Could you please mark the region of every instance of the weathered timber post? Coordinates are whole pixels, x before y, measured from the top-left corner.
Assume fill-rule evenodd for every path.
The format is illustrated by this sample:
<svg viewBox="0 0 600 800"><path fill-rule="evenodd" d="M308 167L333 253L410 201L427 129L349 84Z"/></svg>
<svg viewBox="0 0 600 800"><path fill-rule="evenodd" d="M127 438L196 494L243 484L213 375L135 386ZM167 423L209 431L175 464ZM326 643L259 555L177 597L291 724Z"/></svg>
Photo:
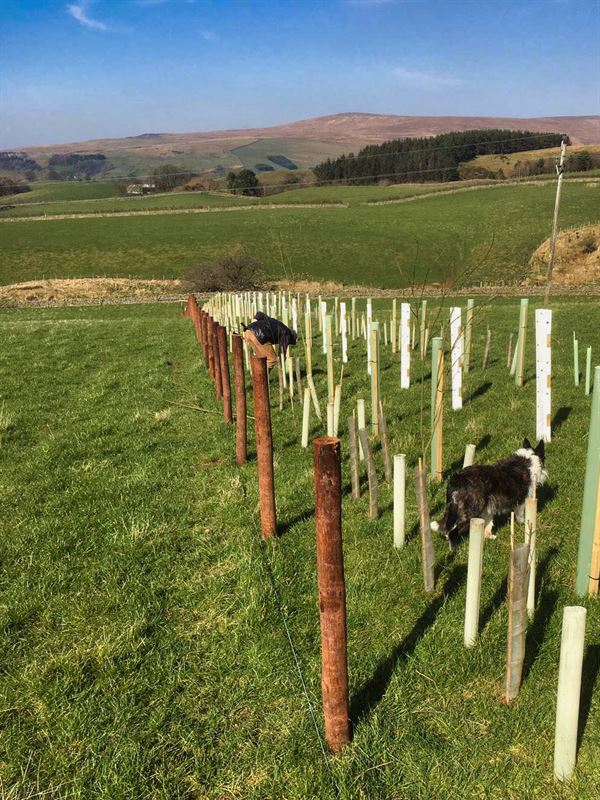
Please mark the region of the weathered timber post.
<svg viewBox="0 0 600 800"><path fill-rule="evenodd" d="M229 423L233 422L231 395L231 385L228 355L227 340L227 332L225 327L218 325L219 347L220 362L223 402L224 420Z"/></svg>
<svg viewBox="0 0 600 800"><path fill-rule="evenodd" d="M234 334L233 339L233 355L234 377L236 404L236 462L241 465L247 462L247 420L246 397L245 379L243 353L243 342L242 337L238 334Z"/></svg>
<svg viewBox="0 0 600 800"><path fill-rule="evenodd" d="M213 320L208 314L206 319L207 335L207 351L209 363L208 365L210 377L213 382L215 381L214 358L213 329Z"/></svg>
<svg viewBox="0 0 600 800"><path fill-rule="evenodd" d="M218 399L222 399L223 395L222 384L221 361L220 360L220 348L219 335L218 331L219 327L218 322L214 321L212 322L213 336L213 349L214 369L216 393Z"/></svg>
<svg viewBox="0 0 600 800"><path fill-rule="evenodd" d="M270 538L276 535L276 518L271 421L267 363L265 358L260 358L252 356L252 369L256 442L262 538Z"/></svg>
<svg viewBox="0 0 600 800"><path fill-rule="evenodd" d="M322 693L326 741L332 752L339 752L351 739L348 687L346 612L342 540L340 440L332 437L323 437L313 441L314 455L315 502L317 557L317 570L320 616L322 655Z"/></svg>

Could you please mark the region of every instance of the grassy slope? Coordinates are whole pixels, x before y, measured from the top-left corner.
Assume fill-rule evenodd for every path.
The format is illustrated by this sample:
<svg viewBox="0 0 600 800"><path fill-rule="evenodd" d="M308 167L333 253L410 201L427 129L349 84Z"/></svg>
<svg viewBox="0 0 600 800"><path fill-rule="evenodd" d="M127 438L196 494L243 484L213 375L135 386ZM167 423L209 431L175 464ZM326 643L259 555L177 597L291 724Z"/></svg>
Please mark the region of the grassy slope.
<svg viewBox="0 0 600 800"><path fill-rule="evenodd" d="M484 155L478 156L470 162L467 162L469 167L481 167L493 171L497 171L503 169L507 177L511 174L514 167L517 162L533 161L542 158L546 159L560 156L560 147L549 148L526 151L503 155ZM582 145L569 147L567 151L567 157L572 154L584 151L596 154L600 153L600 144L593 145ZM572 173L585 177L586 173Z"/></svg>
<svg viewBox="0 0 600 800"><path fill-rule="evenodd" d="M1 312L3 414L13 419L1 438L2 653L3 796L10 800L48 791L57 798L151 797L164 800L333 797L258 546L256 463L238 469L234 462L234 432L216 415L176 407L172 399L219 411L188 323L173 306ZM381 519L367 519L367 499L344 498L344 544L348 602L349 662L354 742L330 765L342 799L457 800L467 797L595 800L600 772L600 695L591 691L598 674L600 624L597 603L589 603L581 743L575 780L565 787L552 780L554 712L562 606L581 601L572 594L590 402L571 380L571 330L578 331L581 346L600 350L599 310L588 302L555 301L553 409L564 420L548 448L549 488L541 493L538 538L541 599L528 635L525 679L518 699L510 709L501 702L506 640L505 580L508 561L507 530L486 544L481 606L482 638L471 652L462 647L466 542L452 561L440 541L435 542L440 570L433 598L422 594L414 492L407 488L408 547L399 553L391 548L390 490L381 486ZM321 715L318 611L316 599L311 452L299 449L299 416L273 411L280 540L265 548L317 714ZM518 391L505 372L507 334L517 326L518 302L501 302L486 310L478 300L472 362L480 365L487 322L493 330L491 365L485 375L478 367L466 378L464 410L446 413L444 464L460 463L466 441L479 443L478 460L497 459L534 432L535 381L530 380L534 345L528 338L526 385ZM419 450L419 384L399 393L398 368L384 355L382 381L393 452L406 451L411 466ZM342 420L367 389L362 347L356 342L345 374ZM325 394L324 364L315 347L317 392ZM438 514L443 491L432 486L431 505ZM380 319L390 307L374 304ZM35 373L35 392L26 382Z"/></svg>
<svg viewBox="0 0 600 800"><path fill-rule="evenodd" d="M118 193L114 182L91 181L87 182L37 181L30 184L32 188L30 192L17 195L4 196L0 197L0 204L7 204L20 206L32 203L46 203L50 204L56 202L75 201L113 197ZM18 210L13 209L13 214Z"/></svg>
<svg viewBox="0 0 600 800"><path fill-rule="evenodd" d="M446 190L460 190L471 184L461 182L450 184L406 184L387 187L370 186L362 187L337 186L331 187L310 187L290 190L262 198L207 192L180 192L138 197L124 196L86 200L76 198L53 202L35 202L0 211L0 219L27 216L42 216L60 214L118 212L161 209L180 209L242 205L318 204L345 203L352 205L433 193Z"/></svg>
<svg viewBox="0 0 600 800"><path fill-rule="evenodd" d="M554 200L554 186L541 184L537 186L507 186L441 196L405 204L370 207L265 210L258 212L233 212L196 216L182 215L0 223L0 283L8 283L45 277L86 277L95 275L149 277L179 277L192 262L212 257L239 241L264 260L273 275L295 275L394 287L471 272L470 281L513 277L550 230ZM563 192L560 221L562 228L598 220L600 187L576 183Z"/></svg>
<svg viewBox="0 0 600 800"><path fill-rule="evenodd" d="M309 168L328 158L336 158L352 149L348 144L302 139L272 138L274 139L260 139L248 144L231 149L231 153L240 159L244 166L254 170L257 163L263 163L270 164L276 171L282 168L267 159L269 155L284 155L301 168Z"/></svg>

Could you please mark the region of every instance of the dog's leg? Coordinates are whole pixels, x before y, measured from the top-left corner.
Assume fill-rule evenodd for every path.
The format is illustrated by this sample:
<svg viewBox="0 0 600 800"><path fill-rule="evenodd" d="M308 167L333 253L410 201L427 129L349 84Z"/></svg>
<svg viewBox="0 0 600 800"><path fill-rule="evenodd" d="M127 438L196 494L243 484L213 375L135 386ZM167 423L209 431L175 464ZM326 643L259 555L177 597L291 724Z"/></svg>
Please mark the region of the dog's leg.
<svg viewBox="0 0 600 800"><path fill-rule="evenodd" d="M484 537L487 539L496 539L496 534L493 533L494 525L493 516L488 515L484 515L485 528L484 529Z"/></svg>
<svg viewBox="0 0 600 800"><path fill-rule="evenodd" d="M521 505L518 505L515 512L515 516L516 520L519 524L523 523L525 518L524 513L525 505L523 504L519 504Z"/></svg>

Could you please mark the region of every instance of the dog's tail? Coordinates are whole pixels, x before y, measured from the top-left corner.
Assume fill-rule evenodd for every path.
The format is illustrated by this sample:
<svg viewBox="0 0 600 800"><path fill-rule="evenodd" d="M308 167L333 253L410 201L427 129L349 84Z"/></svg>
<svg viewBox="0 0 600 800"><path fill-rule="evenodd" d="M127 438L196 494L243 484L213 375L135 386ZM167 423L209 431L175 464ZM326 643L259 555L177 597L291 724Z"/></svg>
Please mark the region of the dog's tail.
<svg viewBox="0 0 600 800"><path fill-rule="evenodd" d="M443 520L439 523L434 520L430 522L430 528L435 532L441 531L445 530L445 520Z"/></svg>

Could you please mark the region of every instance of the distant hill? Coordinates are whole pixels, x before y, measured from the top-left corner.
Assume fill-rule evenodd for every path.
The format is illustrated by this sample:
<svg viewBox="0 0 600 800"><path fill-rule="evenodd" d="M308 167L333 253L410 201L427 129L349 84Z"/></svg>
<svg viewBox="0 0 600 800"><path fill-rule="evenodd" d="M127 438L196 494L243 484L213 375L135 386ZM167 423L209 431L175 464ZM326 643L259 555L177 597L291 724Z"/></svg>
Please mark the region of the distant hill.
<svg viewBox="0 0 600 800"><path fill-rule="evenodd" d="M567 133L574 145L600 143L600 116L577 116L525 118L385 115L362 113L343 113L263 128L184 133L149 133L117 139L101 139L75 143L18 148L46 168L51 155L98 153L105 154L111 167L103 174L107 177L132 177L142 175L162 163L176 163L187 169L198 171L220 171L244 167L255 168L256 164L269 164L276 170L291 160L299 169L309 168L327 158L333 158L352 150L391 139L419 136L432 136L443 133L485 128L526 129L531 131Z"/></svg>

